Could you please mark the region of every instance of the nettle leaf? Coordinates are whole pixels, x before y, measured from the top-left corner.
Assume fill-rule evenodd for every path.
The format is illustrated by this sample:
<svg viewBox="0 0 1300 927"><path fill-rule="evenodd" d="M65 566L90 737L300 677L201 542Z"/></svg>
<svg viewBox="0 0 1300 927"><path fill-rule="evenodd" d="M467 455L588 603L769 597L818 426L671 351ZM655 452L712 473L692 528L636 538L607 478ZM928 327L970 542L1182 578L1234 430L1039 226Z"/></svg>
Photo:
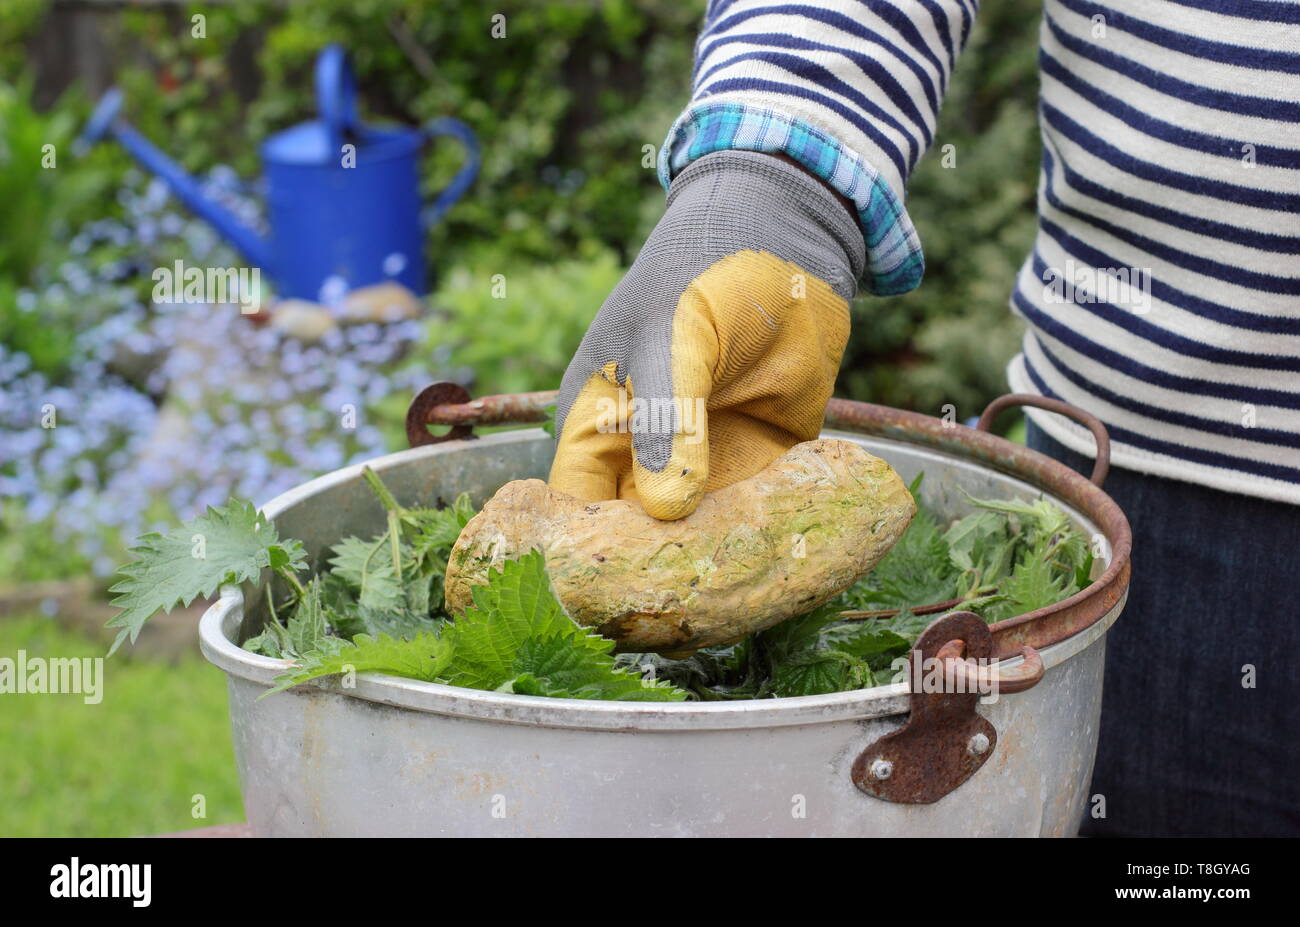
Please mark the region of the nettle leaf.
<svg viewBox="0 0 1300 927"><path fill-rule="evenodd" d="M563 611L551 590L542 553L533 551L518 560L504 562L500 571L490 571L488 583L473 589L474 605L450 625L446 633L454 645L455 655L446 677L451 685L493 690L509 685L514 692L518 677L545 678L552 692L582 690L594 694L575 696L627 700L681 700L686 694L667 684L648 680L619 667L611 654L613 643L576 625ZM536 690L536 681L525 683Z"/></svg>
<svg viewBox="0 0 1300 927"><path fill-rule="evenodd" d="M405 607L406 602L403 587L393 567L391 546L387 533L367 542L354 537L348 537L332 548L333 557L329 561L333 574L343 579L356 592L358 607L375 612L398 611Z"/></svg>
<svg viewBox="0 0 1300 927"><path fill-rule="evenodd" d="M1077 586L1082 589L1091 582L1090 572L1093 556L1087 539L1081 532L1068 530L1054 535L1051 540L1050 554L1052 559L1064 573L1069 573Z"/></svg>
<svg viewBox="0 0 1300 927"><path fill-rule="evenodd" d="M822 606L802 616L796 616L758 633L759 647L768 659L779 662L795 654L817 648L821 643L822 632L832 623L836 621L841 607L834 602Z"/></svg>
<svg viewBox="0 0 1300 927"><path fill-rule="evenodd" d="M311 679L347 671L377 672L477 689L547 695L554 697L660 701L685 699L685 693L670 685L648 680L617 665L611 653L614 643L579 627L567 617L552 594L541 554L535 552L490 573L487 585L475 588L475 605L453 623L422 620L438 629L409 632L405 640L387 634L358 636L353 645L331 637L321 640L321 650L303 655L298 665L277 680L276 692ZM358 610L363 620L375 622L380 618ZM393 620L414 620L409 614L393 613Z"/></svg>
<svg viewBox="0 0 1300 927"><path fill-rule="evenodd" d="M1040 497L1032 502L1024 502L1017 500L981 500L967 495L972 504L982 509L1008 514L1016 517L1023 531L1033 534L1053 535L1065 531L1068 527L1068 517L1065 512L1045 498Z"/></svg>
<svg viewBox="0 0 1300 927"><path fill-rule="evenodd" d="M898 542L854 591L855 604L863 608L887 608L915 606L948 600L957 597L960 572L950 558L948 545L934 517L923 509L919 510Z"/></svg>
<svg viewBox="0 0 1300 927"><path fill-rule="evenodd" d="M1075 568L1075 585L1080 589L1084 588L1090 584L1094 560L1094 556L1092 552L1085 543L1084 545L1083 556Z"/></svg>
<svg viewBox="0 0 1300 927"><path fill-rule="evenodd" d="M431 588L434 578L423 573L418 573L404 578L404 595L406 603L406 610L410 615L422 618L426 618L430 615L432 602L431 593Z"/></svg>
<svg viewBox="0 0 1300 927"><path fill-rule="evenodd" d="M942 536L947 544L951 562L961 570L979 572L984 576L999 575L1007 570L1010 565L1013 546L1006 519L993 512L981 511L969 515L953 524Z"/></svg>
<svg viewBox="0 0 1300 927"><path fill-rule="evenodd" d="M118 570L123 577L109 591L119 594L111 603L123 609L106 624L121 629L110 650L110 656L128 637L133 643L147 620L159 611L168 612L177 605L189 605L195 598L212 596L222 584L255 581L263 569L272 566L295 571L305 567L306 554L300 542L289 539L281 540L273 524L249 502L233 500L221 508L208 508L206 512L164 535L153 533L141 537L139 545L129 551L136 558Z"/></svg>
<svg viewBox="0 0 1300 927"><path fill-rule="evenodd" d="M907 682L908 677L905 665L891 665L876 668L873 672L870 684L876 686L885 686Z"/></svg>
<svg viewBox="0 0 1300 927"><path fill-rule="evenodd" d="M891 618L876 621L875 625L877 629L894 633L905 639L909 647L914 644L924 630L937 618L933 615L918 615L908 609L904 609L897 615Z"/></svg>
<svg viewBox="0 0 1300 927"><path fill-rule="evenodd" d="M322 606L320 580L313 580L306 586L305 591L287 625L287 649L294 654L304 654L315 650L327 635L328 628Z"/></svg>
<svg viewBox="0 0 1300 927"><path fill-rule="evenodd" d="M276 679L276 685L262 697L314 679L348 672L363 673L378 673L428 681L436 681L452 658L452 648L449 642L435 632L425 632L407 640L400 640L384 635L360 635L351 643L335 638L324 639L317 650L300 656L298 663Z"/></svg>
<svg viewBox="0 0 1300 927"><path fill-rule="evenodd" d="M330 625L340 637L351 641L357 634L367 633L366 623L360 615L355 593L346 581L332 572L325 572L315 577L314 582L318 587L321 598L322 608Z"/></svg>
<svg viewBox="0 0 1300 927"><path fill-rule="evenodd" d="M872 671L863 663L837 651L826 650L796 655L775 668L772 678L772 692L777 697L794 697L829 693L858 688L871 683Z"/></svg>
<svg viewBox="0 0 1300 927"><path fill-rule="evenodd" d="M1065 572L1054 562L1045 558L1040 544L1026 551L1012 574L1000 586L1000 600L985 613L986 620L995 621L1015 616L1054 604L1077 591L1073 571Z"/></svg>
<svg viewBox="0 0 1300 927"><path fill-rule="evenodd" d="M284 657L284 650L281 636L283 629L276 623L274 632L269 627L260 634L245 641L242 646L244 650L257 654L277 659Z"/></svg>
<svg viewBox="0 0 1300 927"><path fill-rule="evenodd" d="M540 638L532 638L524 642L515 658L516 676L496 688L500 691L557 697L616 700L674 700L678 696L671 687L650 685L639 673L619 668L608 652L614 645L600 637L601 648L575 646L573 639L562 635Z"/></svg>
<svg viewBox="0 0 1300 927"><path fill-rule="evenodd" d="M473 605L453 623L458 655L452 683L473 688L494 689L513 676L514 662L520 649L528 639L557 635L577 639L580 631L564 612L551 591L542 556L539 552L532 552L517 560L503 563L500 570L490 570L488 583L473 588Z"/></svg>
<svg viewBox="0 0 1300 927"><path fill-rule="evenodd" d="M411 541L412 546L418 555L444 548L449 550L455 543L464 527L476 513L468 493L462 493L447 507L440 509L419 508L404 510L404 519L418 531Z"/></svg>
<svg viewBox="0 0 1300 927"><path fill-rule="evenodd" d="M397 638L410 638L420 633L436 629L441 626L442 621L430 617L427 613L418 614L407 609L374 611L363 607L358 607L356 614L365 629L365 633L372 636L382 634Z"/></svg>
<svg viewBox="0 0 1300 927"><path fill-rule="evenodd" d="M846 623L827 630L823 635L823 639L828 647L861 659L867 659L882 654L898 651L905 651L911 646L912 640L875 622L858 622L853 624Z"/></svg>
<svg viewBox="0 0 1300 927"><path fill-rule="evenodd" d="M586 658L591 651L581 646L575 648L573 636L557 634L548 636L530 638L522 642L515 655L512 665L517 675L524 674L547 679L554 687L575 688L587 682L592 663ZM613 648L611 643L609 648L602 646L595 652L602 652ZM629 677L635 682L637 677Z"/></svg>

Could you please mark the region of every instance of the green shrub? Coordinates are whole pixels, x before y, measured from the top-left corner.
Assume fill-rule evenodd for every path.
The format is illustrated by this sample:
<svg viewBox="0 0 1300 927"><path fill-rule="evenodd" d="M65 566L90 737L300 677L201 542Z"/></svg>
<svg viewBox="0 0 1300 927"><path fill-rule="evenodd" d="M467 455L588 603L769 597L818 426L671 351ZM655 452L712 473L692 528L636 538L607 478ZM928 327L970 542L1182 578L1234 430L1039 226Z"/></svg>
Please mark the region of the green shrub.
<svg viewBox="0 0 1300 927"><path fill-rule="evenodd" d="M0 82L0 204L0 275L20 285L32 284L41 264L60 253L61 242L77 224L102 212L104 195L111 187L120 162L109 168L110 159L74 159L70 147L88 108L78 96L68 93L48 113L34 110L30 78L13 85Z"/></svg>
<svg viewBox="0 0 1300 927"><path fill-rule="evenodd" d="M123 163L120 154L103 150L92 157L76 159L71 150L77 128L88 111L82 99L69 93L51 110L43 113L32 108L32 84L29 78L13 86L0 81L0 319L0 342L7 350L25 353L35 369L56 375L68 362L79 320L65 299L59 309L40 304L34 290L50 282L56 265L68 256L67 242L74 229L88 219L103 214Z"/></svg>
<svg viewBox="0 0 1300 927"><path fill-rule="evenodd" d="M520 266L480 259L450 274L434 297L435 316L428 326L427 343L421 364L432 357L439 369L451 368L455 375L472 384L475 395L555 389L578 343L604 299L621 278L624 268L610 251L597 251L591 258Z"/></svg>

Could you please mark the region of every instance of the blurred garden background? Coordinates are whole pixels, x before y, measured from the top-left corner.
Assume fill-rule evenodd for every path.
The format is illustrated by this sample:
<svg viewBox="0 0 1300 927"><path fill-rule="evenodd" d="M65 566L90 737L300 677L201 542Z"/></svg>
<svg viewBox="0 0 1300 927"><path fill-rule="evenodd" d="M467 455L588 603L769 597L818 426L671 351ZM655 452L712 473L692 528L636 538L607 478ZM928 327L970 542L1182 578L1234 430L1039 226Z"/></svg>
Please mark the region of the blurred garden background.
<svg viewBox="0 0 1300 927"><path fill-rule="evenodd" d="M662 211L663 193L643 159L645 145L657 146L688 96L692 46L705 0L439 0L334 0L202 3L5 0L0 5L0 654L103 655L111 575L137 534L171 525L235 494L259 503L318 474L405 446L400 420L414 391L435 380L456 379L477 395L554 388L587 325ZM434 285L416 316L341 326L308 340L283 327L253 324L235 307L153 303L151 271L180 259L196 265L238 265L238 255L110 140L77 157L72 144L99 95L112 83L123 89L125 117L248 221L261 222L258 145L267 135L314 115L312 64L322 46L343 43L357 73L363 119L411 125L450 115L472 126L482 144L482 171L468 194L426 238ZM926 251L928 274L920 290L892 299L859 299L837 394L938 415L947 403L965 420L1005 388L1003 369L1019 340L1006 295L1032 238L1035 182L1038 8L1032 0L1006 0L983 9L944 105L934 148L952 145L953 168L932 151L912 178L908 204ZM226 715L223 676L197 656L191 609L108 662L104 703L87 707L78 696L0 695L0 835L144 835L242 819ZM434 145L421 164L426 195L447 185L463 155L454 141ZM359 409L358 428L341 433L336 411L347 402ZM495 14L505 16L506 38L489 35ZM507 278L506 298L493 298L492 277ZM58 428L43 427L45 407L57 409ZM205 796L206 818L193 817L194 795ZM52 144L57 165L42 164Z"/></svg>

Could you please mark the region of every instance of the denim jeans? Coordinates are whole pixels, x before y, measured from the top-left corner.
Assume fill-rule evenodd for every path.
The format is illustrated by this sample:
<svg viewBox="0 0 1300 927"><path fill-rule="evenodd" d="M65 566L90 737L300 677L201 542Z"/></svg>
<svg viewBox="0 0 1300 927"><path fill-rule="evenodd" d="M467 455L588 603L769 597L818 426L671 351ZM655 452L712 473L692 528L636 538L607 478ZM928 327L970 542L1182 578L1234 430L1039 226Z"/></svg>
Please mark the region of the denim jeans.
<svg viewBox="0 0 1300 927"><path fill-rule="evenodd" d="M1085 814L1083 833L1097 836L1300 835L1300 544L1300 507L1234 494L1121 469L1112 469L1104 488L1125 513L1133 529L1132 579L1127 605L1108 635L1100 740L1091 794L1105 796L1105 818ZM1088 474L1093 462L1061 445L1029 421L1028 445Z"/></svg>

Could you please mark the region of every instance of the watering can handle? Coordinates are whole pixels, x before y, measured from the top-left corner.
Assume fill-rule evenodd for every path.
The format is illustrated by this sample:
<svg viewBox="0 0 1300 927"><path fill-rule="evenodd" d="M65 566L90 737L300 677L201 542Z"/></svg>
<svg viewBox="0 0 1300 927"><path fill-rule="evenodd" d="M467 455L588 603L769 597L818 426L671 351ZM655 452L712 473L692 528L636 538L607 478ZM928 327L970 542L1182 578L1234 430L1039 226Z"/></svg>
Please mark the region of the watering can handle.
<svg viewBox="0 0 1300 927"><path fill-rule="evenodd" d="M106 91L94 108L82 132L74 143L73 152L75 156L81 157L96 143L110 132L123 103L123 92L114 85Z"/></svg>
<svg viewBox="0 0 1300 927"><path fill-rule="evenodd" d="M315 63L315 84L318 113L336 153L340 150L348 133L358 125L356 109L356 82L345 51L340 45L332 44L321 51Z"/></svg>
<svg viewBox="0 0 1300 927"><path fill-rule="evenodd" d="M459 140L465 149L465 159L463 165L447 186L437 196L424 212L423 219L426 226L431 226L439 222L452 205L464 195L476 177L480 166L480 149L477 137L471 128L459 120L449 117L444 117L428 122L423 129L428 137L449 136Z"/></svg>

